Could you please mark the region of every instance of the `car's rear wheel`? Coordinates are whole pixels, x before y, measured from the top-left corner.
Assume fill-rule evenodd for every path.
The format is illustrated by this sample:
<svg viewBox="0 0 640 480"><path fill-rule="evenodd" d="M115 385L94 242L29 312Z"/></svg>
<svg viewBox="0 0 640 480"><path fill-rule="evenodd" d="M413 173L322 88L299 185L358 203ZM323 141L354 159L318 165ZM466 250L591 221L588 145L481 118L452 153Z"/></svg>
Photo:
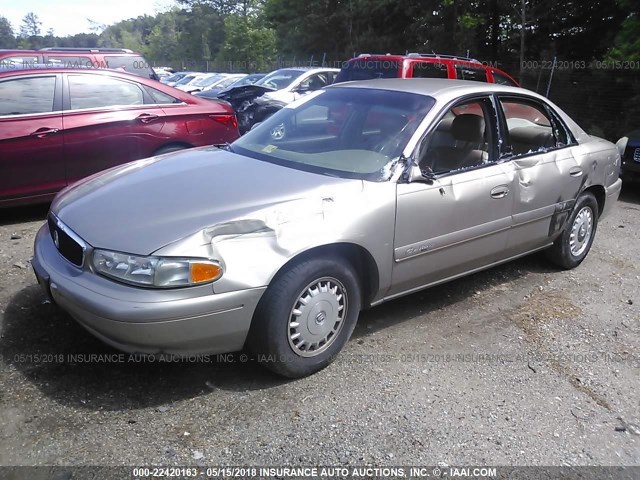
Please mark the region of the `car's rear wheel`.
<svg viewBox="0 0 640 480"><path fill-rule="evenodd" d="M571 215L563 232L550 249L547 250L547 256L551 261L562 268L569 269L577 267L584 259L588 253L592 245L596 232L598 221L598 204L593 194L586 192L579 196L572 211Z"/></svg>
<svg viewBox="0 0 640 480"><path fill-rule="evenodd" d="M258 361L271 370L281 375L292 378L303 377L314 373L330 364L349 339L357 321L361 304L361 296L357 278L349 263L339 258L319 258L302 261L283 274L279 275L269 287L262 298L254 316L247 346L257 357Z"/></svg>

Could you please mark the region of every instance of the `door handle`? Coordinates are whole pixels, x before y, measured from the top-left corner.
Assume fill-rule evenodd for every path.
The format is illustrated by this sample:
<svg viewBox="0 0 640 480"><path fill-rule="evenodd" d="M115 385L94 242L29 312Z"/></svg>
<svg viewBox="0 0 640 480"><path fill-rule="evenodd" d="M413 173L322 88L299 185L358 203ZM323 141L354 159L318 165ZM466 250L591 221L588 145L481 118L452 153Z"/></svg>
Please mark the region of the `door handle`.
<svg viewBox="0 0 640 480"><path fill-rule="evenodd" d="M55 128L42 127L31 133L30 132L30 136L38 138L44 138L50 135L55 134L59 132L59 129Z"/></svg>
<svg viewBox="0 0 640 480"><path fill-rule="evenodd" d="M582 176L583 172L582 168L580 167L572 167L569 171L569 175L573 177L578 177Z"/></svg>
<svg viewBox="0 0 640 480"><path fill-rule="evenodd" d="M492 189L490 193L490 196L495 199L499 199L504 198L508 195L509 191L508 187L504 185L500 185L502 186L497 186Z"/></svg>
<svg viewBox="0 0 640 480"><path fill-rule="evenodd" d="M143 113L137 117L137 121L138 120L143 123L150 123L159 119L159 115Z"/></svg>

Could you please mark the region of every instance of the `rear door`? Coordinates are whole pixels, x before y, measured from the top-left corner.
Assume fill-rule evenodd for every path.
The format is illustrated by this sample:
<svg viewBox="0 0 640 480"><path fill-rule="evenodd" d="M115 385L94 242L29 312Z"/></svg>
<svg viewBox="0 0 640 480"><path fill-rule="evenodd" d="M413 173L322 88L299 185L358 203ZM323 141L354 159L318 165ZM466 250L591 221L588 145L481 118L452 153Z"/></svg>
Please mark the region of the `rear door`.
<svg viewBox="0 0 640 480"><path fill-rule="evenodd" d="M543 103L530 98L501 95L498 102L504 116L504 128L503 159L509 160L502 165L514 178L512 193L513 209L513 225L504 257L508 257L549 244L563 226L577 196L585 182L588 174L580 164L581 153L580 148L558 116Z"/></svg>
<svg viewBox="0 0 640 480"><path fill-rule="evenodd" d="M61 79L59 74L34 74L0 79L0 173L0 202L28 197L52 195L66 185L63 145L61 105Z"/></svg>
<svg viewBox="0 0 640 480"><path fill-rule="evenodd" d="M64 149L67 166L67 178L70 183L96 172L130 161L150 156L163 142L166 135L161 134L165 121L165 112L149 96L145 89L138 83L106 75L75 73L66 73L66 88L65 109L63 117L63 125L65 138Z"/></svg>

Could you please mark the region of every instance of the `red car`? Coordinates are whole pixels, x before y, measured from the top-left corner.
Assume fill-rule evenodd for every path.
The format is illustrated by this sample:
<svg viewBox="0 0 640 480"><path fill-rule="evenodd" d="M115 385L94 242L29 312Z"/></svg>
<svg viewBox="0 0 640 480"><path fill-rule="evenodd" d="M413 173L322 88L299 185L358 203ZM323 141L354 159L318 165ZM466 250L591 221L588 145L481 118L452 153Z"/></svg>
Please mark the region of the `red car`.
<svg viewBox="0 0 640 480"><path fill-rule="evenodd" d="M0 71L0 191L0 207L50 200L62 188L86 176L119 164L180 149L233 142L239 135L235 113L229 104L196 97L150 79L112 70L45 68Z"/></svg>
<svg viewBox="0 0 640 480"><path fill-rule="evenodd" d="M470 58L447 55L411 53L406 55L374 54L363 54L351 59L344 64L335 81L337 83L348 81L384 78L429 78L458 79L500 84L511 86L520 86L513 78L503 71Z"/></svg>

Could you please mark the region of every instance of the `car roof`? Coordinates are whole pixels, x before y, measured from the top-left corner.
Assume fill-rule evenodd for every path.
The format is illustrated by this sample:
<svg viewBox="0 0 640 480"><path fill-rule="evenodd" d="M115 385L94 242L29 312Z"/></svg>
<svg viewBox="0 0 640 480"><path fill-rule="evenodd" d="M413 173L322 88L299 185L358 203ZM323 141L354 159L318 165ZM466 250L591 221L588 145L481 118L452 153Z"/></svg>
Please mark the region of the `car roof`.
<svg viewBox="0 0 640 480"><path fill-rule="evenodd" d="M547 98L535 92L523 88L490 83L452 79L404 78L394 78L390 79L378 79L347 82L335 84L325 87L327 89L354 88L363 88L404 92L434 97L439 104L452 102L468 95L492 93L510 93L516 95L524 95L547 103L555 110L569 126L578 139L585 138L586 132L559 107Z"/></svg>
<svg viewBox="0 0 640 480"><path fill-rule="evenodd" d="M379 79L345 82L332 85L326 88L366 88L398 91L439 97L446 96L451 96L458 97L467 94L486 92L501 92L522 93L529 94L536 97L541 97L534 92L520 88L490 83L452 79L405 78L391 78L389 79Z"/></svg>
<svg viewBox="0 0 640 480"><path fill-rule="evenodd" d="M109 69L86 67L76 67L70 68L62 66L53 67L49 65L43 65L42 68L16 68L0 69L0 76L5 77L11 76L8 74L24 75L50 73L80 73L94 75L103 75L120 77L140 83L144 83L150 79L128 72L115 69Z"/></svg>

